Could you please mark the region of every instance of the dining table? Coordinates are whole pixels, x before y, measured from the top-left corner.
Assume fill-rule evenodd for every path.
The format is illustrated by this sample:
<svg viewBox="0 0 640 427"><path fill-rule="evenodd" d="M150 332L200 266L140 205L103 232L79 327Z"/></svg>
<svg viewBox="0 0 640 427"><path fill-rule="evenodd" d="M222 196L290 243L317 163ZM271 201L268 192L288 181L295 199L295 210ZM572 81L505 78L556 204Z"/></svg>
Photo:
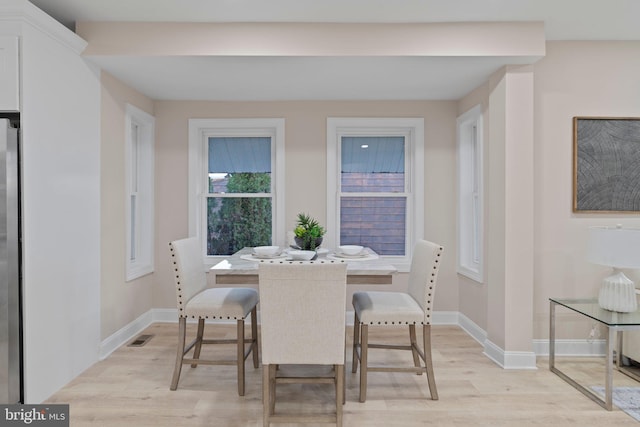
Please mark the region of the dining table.
<svg viewBox="0 0 640 427"><path fill-rule="evenodd" d="M347 285L390 285L397 270L389 261L381 257L370 248L365 247L361 255L352 257L345 256L330 250L325 250L318 251L317 260L325 259L330 260L345 261L347 265ZM254 256L252 247L246 247L221 260L209 269L209 273L214 275L214 283L221 285L237 285L244 284L255 285L259 284L258 275L258 266L260 261L264 259ZM280 254L265 260L291 260L286 250Z"/></svg>

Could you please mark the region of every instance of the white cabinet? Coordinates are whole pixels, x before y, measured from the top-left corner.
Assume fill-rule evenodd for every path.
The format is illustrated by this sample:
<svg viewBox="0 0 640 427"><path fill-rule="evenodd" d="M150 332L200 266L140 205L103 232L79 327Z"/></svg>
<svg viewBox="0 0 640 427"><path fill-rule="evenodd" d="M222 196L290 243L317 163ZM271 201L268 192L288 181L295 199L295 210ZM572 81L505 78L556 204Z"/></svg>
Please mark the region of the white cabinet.
<svg viewBox="0 0 640 427"><path fill-rule="evenodd" d="M0 110L19 111L21 120L22 200L22 238L24 323L23 332L24 400L29 404L41 403L87 368L98 361L101 340L100 317L100 113L101 91L99 70L80 55L88 43L26 0L0 0Z"/></svg>
<svg viewBox="0 0 640 427"><path fill-rule="evenodd" d="M19 41L18 37L8 36L0 36L0 111L20 111L19 98Z"/></svg>

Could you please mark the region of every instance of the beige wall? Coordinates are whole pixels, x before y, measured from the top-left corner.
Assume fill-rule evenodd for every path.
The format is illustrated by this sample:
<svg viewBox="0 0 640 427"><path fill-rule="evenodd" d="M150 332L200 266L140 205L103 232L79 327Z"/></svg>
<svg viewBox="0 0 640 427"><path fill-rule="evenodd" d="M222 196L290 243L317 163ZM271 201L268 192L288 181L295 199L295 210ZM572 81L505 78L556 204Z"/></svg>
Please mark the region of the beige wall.
<svg viewBox="0 0 640 427"><path fill-rule="evenodd" d="M640 42L547 42L547 55L534 65L533 192L533 251L532 296L530 290L522 289L515 297L534 298L531 302L534 341L548 338L549 297L596 297L601 279L608 269L586 262L586 246L589 226L621 224L632 227L640 227L640 217L632 214L576 214L572 212L572 117L580 116L640 117ZM504 183L500 178L490 181L488 169L504 163L503 152L490 151L493 144L504 139L495 115L505 116L511 113L499 102L489 103L490 98L507 99L507 81L501 78L495 84L484 84L458 102L458 116L477 104L483 105L485 129L485 198L503 203ZM512 334L525 325L513 314L497 313L489 305L505 305L511 283L503 282L504 290L489 293L491 286L497 286L491 279L480 285L461 276L459 280L459 311L485 331L503 327L503 321L512 325ZM485 234L485 248L487 257L506 260L507 256L500 248L486 243L500 231L506 220L497 211L490 215L491 206L485 206ZM560 337L586 339L592 325L562 312L558 314L564 326L557 331ZM487 266L485 277L503 277L506 273L504 265L493 263ZM635 278L640 278L640 272L630 272ZM502 346L502 339L493 338Z"/></svg>
<svg viewBox="0 0 640 427"><path fill-rule="evenodd" d="M168 264L167 241L187 236L187 126L189 118L279 117L286 119L286 225L292 229L295 214L300 211L310 212L322 222L326 222L326 117L423 117L425 121L425 237L445 246L445 262L442 269L435 304L437 311L461 311L482 328L487 328L489 295L487 286L459 278L455 272L456 258L456 168L455 117L479 98L486 109L485 121L489 120L488 110L490 91L488 83L460 102L450 101L319 102L204 102L152 101L110 78L105 78L103 100L102 196L103 208L102 339L127 325L150 308L173 308L175 304L174 287ZM83 55L92 56L132 54L160 56L252 54L271 55L307 56L311 53L354 56L399 55L425 57L456 56L512 56L518 64L545 55L544 30L541 23L497 23L399 24L344 26L329 24L308 25L294 24L155 24L82 22L77 25L78 33L90 43ZM123 150L123 106L128 101L156 116L156 236L155 273L132 283L124 283L124 218L119 214L124 211ZM406 274L398 274L391 289L403 289L406 285ZM240 29L243 37L210 37L206 35L228 35Z"/></svg>
<svg viewBox="0 0 640 427"><path fill-rule="evenodd" d="M454 270L455 260L455 118L457 113L455 102L283 102L194 102L160 101L155 103L156 129L156 222L157 226L156 245L156 269L153 307L171 308L175 306L174 284L169 268L167 243L171 240L186 237L188 230L187 207L187 155L189 118L244 118L276 117L285 119L286 185L286 226L292 230L296 213L302 211L312 213L322 223L326 223L326 117L423 117L425 121L425 237L444 245L446 253L435 302L437 310L458 311L458 286ZM406 275L400 274L391 288L406 288Z"/></svg>
<svg viewBox="0 0 640 427"><path fill-rule="evenodd" d="M100 153L101 171L101 339L104 340L152 308L153 275L147 275L129 282L125 282L125 157L125 109L127 102L153 115L153 102L149 99L122 83L106 72L102 72L101 79L102 88L101 99L101 149Z"/></svg>
<svg viewBox="0 0 640 427"><path fill-rule="evenodd" d="M484 330L489 329L489 283L479 284L457 276L455 245L455 117L479 103L483 105L485 125L496 112L508 118L508 111L489 111L489 98L504 82L483 85L458 102L324 102L205 102L151 101L105 74L103 78L102 219L102 335L103 339L151 308L174 308L173 282L168 267L167 242L187 235L187 124L189 118L284 117L286 121L286 225L292 227L295 214L302 210L311 212L325 222L326 118L344 116L425 117L425 237L445 245L446 255L436 300L436 310L461 312ZM545 339L548 334L548 298L552 296L569 297L595 296L605 269L585 262L587 227L591 225L621 223L627 226L640 226L640 220L636 215L576 214L571 212L572 170L572 147L571 120L573 116L640 116L640 81L640 42L548 42L546 57L534 65L533 222L533 291L523 290L525 298L532 298L533 339ZM124 106L126 100L156 116L156 273L131 283L124 283L124 217L118 213L124 210L123 182ZM585 338L589 325L577 325L570 329L576 338ZM497 131L489 135L490 126L485 126L485 156ZM500 188L487 187L485 196L500 197ZM406 287L406 276L399 275L392 288ZM516 331L516 319L506 311L503 318ZM490 299L504 301L505 293L499 292ZM487 222L505 223L500 218L487 216ZM501 255L485 244L485 248L495 257ZM495 232L495 226L485 228L488 233ZM303 186L301 176L310 177Z"/></svg>
<svg viewBox="0 0 640 427"><path fill-rule="evenodd" d="M182 22L110 22L82 21L76 23L76 32L89 43L83 55L100 55L181 56L185 55L202 56L254 55L287 57L296 56L409 56L423 57L436 56L485 56L489 57L512 56L516 58L536 57L544 55L544 22L460 22L438 23L321 23L279 22L244 23Z"/></svg>
<svg viewBox="0 0 640 427"><path fill-rule="evenodd" d="M572 116L640 117L640 42L548 42L546 57L535 64L535 149L534 153L535 163L535 247L534 294L535 338L548 337L548 297L596 297L600 281L608 269L589 264L586 260L587 227L595 225L613 225L617 223L632 227L640 227L640 218L635 214L577 214L572 212ZM569 329L576 331L574 337L586 339L590 326L588 322Z"/></svg>

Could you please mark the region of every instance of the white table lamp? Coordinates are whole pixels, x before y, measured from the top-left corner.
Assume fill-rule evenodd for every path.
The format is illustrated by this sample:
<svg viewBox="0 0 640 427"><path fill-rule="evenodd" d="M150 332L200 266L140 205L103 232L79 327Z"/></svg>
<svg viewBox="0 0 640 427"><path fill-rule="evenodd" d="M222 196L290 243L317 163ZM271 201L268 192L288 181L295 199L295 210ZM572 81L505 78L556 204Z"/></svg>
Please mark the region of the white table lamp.
<svg viewBox="0 0 640 427"><path fill-rule="evenodd" d="M599 305L605 309L618 312L632 312L637 310L637 302L634 283L619 269L640 269L640 229L623 228L619 225L615 227L591 227L588 251L588 260L593 263L613 267L613 274L604 279L599 293Z"/></svg>

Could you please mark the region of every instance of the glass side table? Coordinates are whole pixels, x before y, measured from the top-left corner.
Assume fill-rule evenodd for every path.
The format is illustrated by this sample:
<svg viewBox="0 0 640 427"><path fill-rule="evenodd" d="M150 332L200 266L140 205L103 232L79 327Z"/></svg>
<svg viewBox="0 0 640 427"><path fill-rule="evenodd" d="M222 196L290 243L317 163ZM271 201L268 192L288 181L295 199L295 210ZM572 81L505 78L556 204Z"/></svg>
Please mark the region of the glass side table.
<svg viewBox="0 0 640 427"><path fill-rule="evenodd" d="M564 299L550 298L549 369L588 397L608 410L612 410L613 372L614 359L613 361L614 346L617 332L617 342L616 361L618 370L636 379L637 377L621 368L622 348L622 331L640 330L640 309L634 312L628 313L613 312L600 308L597 299ZM605 396L604 400L594 393L571 378L555 366L555 336L556 308L559 305L600 323L607 327L606 340L606 353Z"/></svg>

